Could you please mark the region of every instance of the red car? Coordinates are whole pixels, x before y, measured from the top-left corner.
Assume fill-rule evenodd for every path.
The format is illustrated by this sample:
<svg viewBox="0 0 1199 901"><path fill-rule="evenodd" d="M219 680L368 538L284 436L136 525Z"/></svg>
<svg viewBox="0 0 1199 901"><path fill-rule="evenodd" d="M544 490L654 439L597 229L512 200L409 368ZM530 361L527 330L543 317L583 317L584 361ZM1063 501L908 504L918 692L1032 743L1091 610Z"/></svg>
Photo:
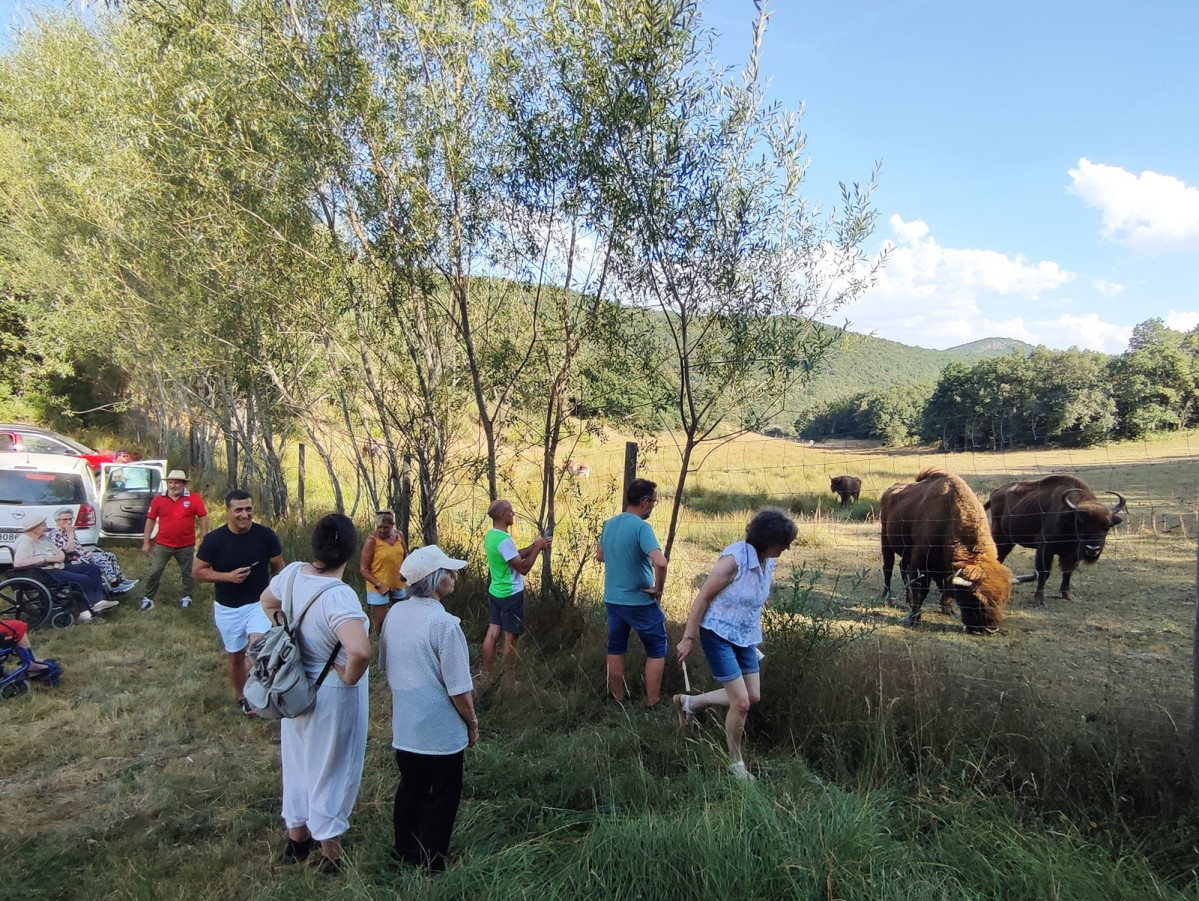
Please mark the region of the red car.
<svg viewBox="0 0 1199 901"><path fill-rule="evenodd" d="M0 423L0 453L37 453L79 457L86 460L93 472L99 473L101 463L115 462L116 452L92 449L68 437L40 427L22 424Z"/></svg>

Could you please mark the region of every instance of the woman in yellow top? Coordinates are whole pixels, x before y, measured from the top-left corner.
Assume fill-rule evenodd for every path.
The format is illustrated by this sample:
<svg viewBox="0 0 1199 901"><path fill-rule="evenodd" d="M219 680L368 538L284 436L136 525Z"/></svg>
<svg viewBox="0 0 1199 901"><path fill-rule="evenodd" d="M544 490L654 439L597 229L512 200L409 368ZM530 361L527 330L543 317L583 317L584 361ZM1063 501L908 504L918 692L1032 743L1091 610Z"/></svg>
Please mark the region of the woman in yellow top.
<svg viewBox="0 0 1199 901"><path fill-rule="evenodd" d="M406 597L405 584L399 572L407 553L403 538L395 528L395 516L391 510L381 510L376 512L374 520L375 529L366 539L361 552L360 571L366 581L368 610L371 626L375 634L379 634L390 604Z"/></svg>

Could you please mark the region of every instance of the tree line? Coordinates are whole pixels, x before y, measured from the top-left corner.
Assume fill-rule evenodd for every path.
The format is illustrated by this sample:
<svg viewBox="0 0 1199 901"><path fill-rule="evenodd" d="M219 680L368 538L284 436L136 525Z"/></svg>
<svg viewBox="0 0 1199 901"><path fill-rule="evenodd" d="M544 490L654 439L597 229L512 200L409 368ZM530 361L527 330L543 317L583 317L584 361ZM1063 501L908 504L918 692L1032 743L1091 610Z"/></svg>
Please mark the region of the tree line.
<svg viewBox="0 0 1199 901"><path fill-rule="evenodd" d="M87 17L47 14L18 34L0 65L0 316L13 325L0 352L10 365L0 404L85 415L87 404L133 413L187 450L194 466L221 465L231 481L254 486L271 516L289 513L284 449L303 440L326 470L338 510L393 503L410 460L423 541L437 541L439 513L459 486L478 484L492 497L520 490L514 466L531 456L541 460L541 484L520 501L542 527L554 524L562 489L559 464L594 417L669 427L678 436L680 461L666 550L674 540L685 481L703 459L696 449L777 417L788 387L810 375L835 341L838 331L813 325L866 290L883 261L861 251L876 222L870 199L878 172L843 186L840 204L824 210L803 196L807 143L797 114L767 100L758 63L770 13L762 1L746 23L747 57L743 72L718 71L695 0L197 0L103 5Z"/></svg>
<svg viewBox="0 0 1199 901"><path fill-rule="evenodd" d="M862 393L813 407L796 421L796 431L804 438L842 437L880 440L887 444L937 443L946 450L983 450L1035 445L1090 446L1114 439L1135 439L1159 432L1199 426L1199 327L1185 333L1168 328L1159 318L1136 325L1125 353L1112 356L1081 350L1051 351L1041 346L1027 354L1015 353L970 364L947 364L935 385L915 385Z"/></svg>

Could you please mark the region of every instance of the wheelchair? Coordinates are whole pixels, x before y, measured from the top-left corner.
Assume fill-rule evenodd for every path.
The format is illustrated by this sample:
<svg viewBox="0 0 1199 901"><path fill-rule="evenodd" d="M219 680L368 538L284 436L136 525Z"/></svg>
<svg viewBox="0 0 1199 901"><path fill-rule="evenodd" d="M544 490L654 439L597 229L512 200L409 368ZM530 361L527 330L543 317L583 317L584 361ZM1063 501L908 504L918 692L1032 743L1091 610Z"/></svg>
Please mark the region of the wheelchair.
<svg viewBox="0 0 1199 901"><path fill-rule="evenodd" d="M48 622L53 629L65 629L74 623L73 609L82 598L77 585L56 580L53 575L53 571L36 568L12 568L0 578L0 619L15 619L24 622L30 631L38 630Z"/></svg>
<svg viewBox="0 0 1199 901"><path fill-rule="evenodd" d="M11 628L9 623L0 622L0 700L6 700L30 692L30 681L38 681L58 686L63 669L57 660L49 658L38 662L31 650L19 644L18 632ZM40 663L41 667L38 672L31 674L30 669L34 663Z"/></svg>

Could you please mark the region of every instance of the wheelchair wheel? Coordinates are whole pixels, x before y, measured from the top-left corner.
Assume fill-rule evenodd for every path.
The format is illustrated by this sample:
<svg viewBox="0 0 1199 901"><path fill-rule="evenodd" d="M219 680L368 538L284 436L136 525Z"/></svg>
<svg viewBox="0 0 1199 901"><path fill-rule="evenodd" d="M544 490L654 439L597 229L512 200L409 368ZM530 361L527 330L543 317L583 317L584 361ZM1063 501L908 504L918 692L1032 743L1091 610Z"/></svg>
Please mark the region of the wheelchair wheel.
<svg viewBox="0 0 1199 901"><path fill-rule="evenodd" d="M0 688L0 698L5 700L19 696L30 691L30 687L28 682L22 679L17 681L12 682Z"/></svg>
<svg viewBox="0 0 1199 901"><path fill-rule="evenodd" d="M50 616L53 603L50 590L44 585L34 579L25 577L13 577L0 583L0 619L16 619L25 623L30 630L35 630L41 627Z"/></svg>
<svg viewBox="0 0 1199 901"><path fill-rule="evenodd" d="M52 629L59 630L69 628L74 622L74 617L69 610L62 608L57 608L50 618L50 625Z"/></svg>

